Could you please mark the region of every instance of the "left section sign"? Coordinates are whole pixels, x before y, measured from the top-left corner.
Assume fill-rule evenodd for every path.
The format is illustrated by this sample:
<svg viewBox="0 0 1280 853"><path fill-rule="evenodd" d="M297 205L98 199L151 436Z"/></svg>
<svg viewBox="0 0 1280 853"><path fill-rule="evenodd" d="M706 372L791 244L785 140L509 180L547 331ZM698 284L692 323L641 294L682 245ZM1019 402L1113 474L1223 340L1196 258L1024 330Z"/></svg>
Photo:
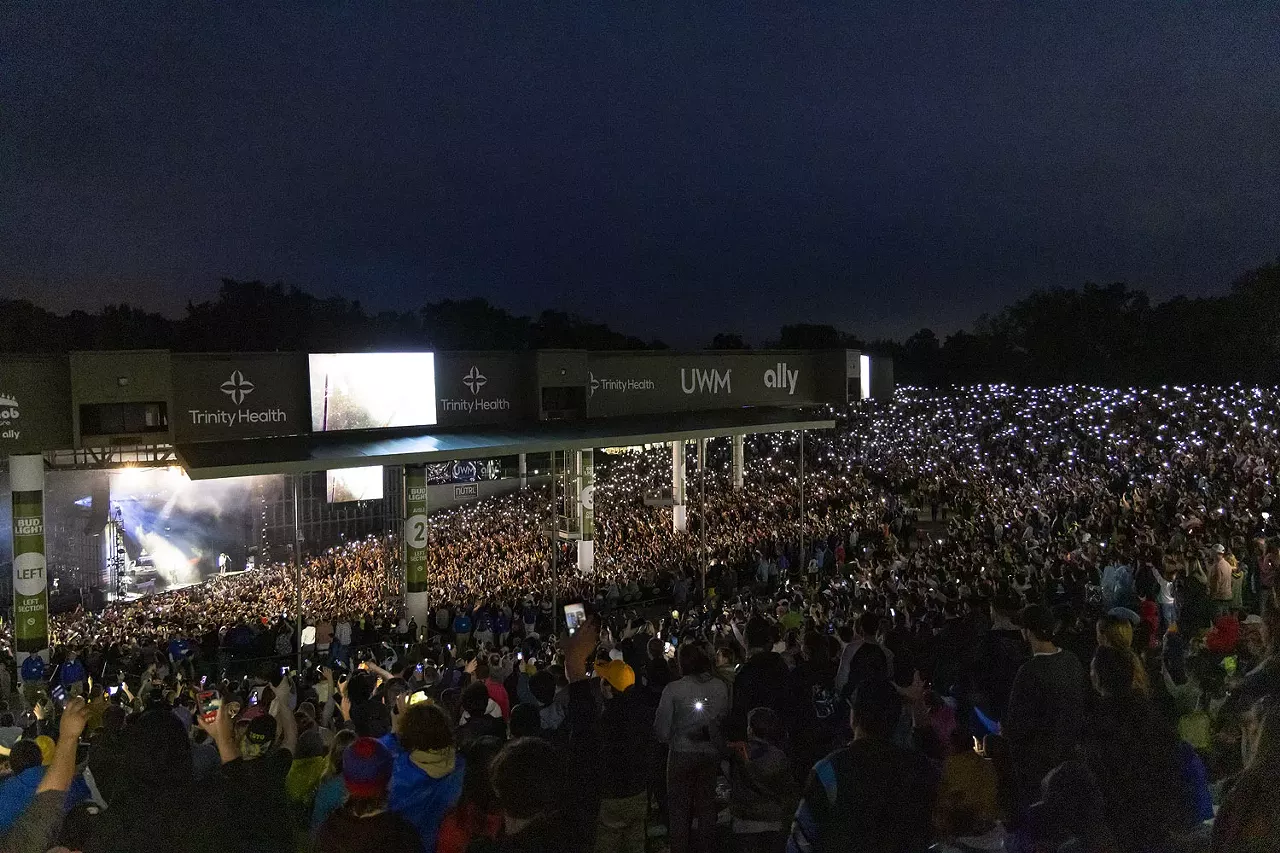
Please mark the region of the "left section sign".
<svg viewBox="0 0 1280 853"><path fill-rule="evenodd" d="M201 441L297 434L309 431L306 355L265 353L238 355L172 355L172 368L175 417L171 419L177 441Z"/></svg>

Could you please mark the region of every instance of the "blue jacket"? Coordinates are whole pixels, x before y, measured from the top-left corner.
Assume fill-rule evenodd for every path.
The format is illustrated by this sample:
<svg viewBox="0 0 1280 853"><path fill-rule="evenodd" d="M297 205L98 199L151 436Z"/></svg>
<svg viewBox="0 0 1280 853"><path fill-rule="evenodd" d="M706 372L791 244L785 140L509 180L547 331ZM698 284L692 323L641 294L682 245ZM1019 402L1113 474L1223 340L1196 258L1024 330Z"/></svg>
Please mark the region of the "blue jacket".
<svg viewBox="0 0 1280 853"><path fill-rule="evenodd" d="M7 832L33 799L44 773L45 767L30 767L0 784L0 832Z"/></svg>
<svg viewBox="0 0 1280 853"><path fill-rule="evenodd" d="M330 815L344 804L347 796L343 776L333 776L322 783L316 791L310 823L310 829L313 835Z"/></svg>
<svg viewBox="0 0 1280 853"><path fill-rule="evenodd" d="M87 676L85 668L80 659L63 663L59 671L59 679L61 684L68 686L78 681L84 681Z"/></svg>
<svg viewBox="0 0 1280 853"><path fill-rule="evenodd" d="M0 786L0 834L8 831L34 798L46 768L41 766L30 768L4 781ZM68 792L64 808L68 809L91 796L81 773L77 774Z"/></svg>
<svg viewBox="0 0 1280 853"><path fill-rule="evenodd" d="M444 816L458 801L461 793L466 762L458 755L453 771L441 778L434 779L414 763L409 754L400 745L395 734L388 734L380 740L392 753L394 757L392 777L389 788L388 808L412 823L419 833L424 853L435 853L440 824Z"/></svg>

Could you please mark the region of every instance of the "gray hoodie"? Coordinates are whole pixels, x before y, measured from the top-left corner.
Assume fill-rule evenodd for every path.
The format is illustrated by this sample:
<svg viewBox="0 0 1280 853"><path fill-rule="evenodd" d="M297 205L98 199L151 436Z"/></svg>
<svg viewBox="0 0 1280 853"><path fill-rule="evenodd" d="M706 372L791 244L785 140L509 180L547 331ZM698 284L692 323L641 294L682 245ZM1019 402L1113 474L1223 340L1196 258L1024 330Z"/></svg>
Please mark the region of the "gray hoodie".
<svg viewBox="0 0 1280 853"><path fill-rule="evenodd" d="M729 712L728 688L724 682L710 674L684 677L667 685L662 694L655 721L655 733L658 740L669 745L672 752L718 754L714 741L716 730Z"/></svg>

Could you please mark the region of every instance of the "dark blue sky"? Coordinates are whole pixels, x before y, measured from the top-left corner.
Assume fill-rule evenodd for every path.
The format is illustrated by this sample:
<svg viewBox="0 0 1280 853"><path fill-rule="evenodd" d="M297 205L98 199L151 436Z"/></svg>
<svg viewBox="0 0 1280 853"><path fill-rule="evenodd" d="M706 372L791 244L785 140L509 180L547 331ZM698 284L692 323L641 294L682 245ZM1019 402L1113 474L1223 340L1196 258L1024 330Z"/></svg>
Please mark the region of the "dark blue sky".
<svg viewBox="0 0 1280 853"><path fill-rule="evenodd" d="M1010 2L775 4L575 4L418 3L399 13L369 12L370 3L210 3L61 4L32 0L0 8L0 292L62 310L124 300L176 314L189 298L209 297L221 276L287 281L323 294L357 296L375 307L408 307L439 298L481 295L521 313L554 306L603 320L621 330L692 346L727 328L759 339L787 321L831 322L866 336L903 335L924 324L948 332L1038 286L1122 279L1162 296L1222 291L1236 273L1280 255L1280 6L1273 2Z"/></svg>

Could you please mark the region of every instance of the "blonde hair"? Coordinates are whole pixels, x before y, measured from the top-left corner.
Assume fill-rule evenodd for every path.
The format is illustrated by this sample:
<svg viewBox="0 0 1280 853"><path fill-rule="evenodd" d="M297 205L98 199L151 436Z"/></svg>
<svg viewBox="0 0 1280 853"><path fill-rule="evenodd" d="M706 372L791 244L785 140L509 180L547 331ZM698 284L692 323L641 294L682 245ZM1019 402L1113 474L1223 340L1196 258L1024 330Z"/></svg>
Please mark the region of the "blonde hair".
<svg viewBox="0 0 1280 853"><path fill-rule="evenodd" d="M1133 626L1128 620L1121 617L1107 614L1099 618L1097 624L1097 634L1100 643L1122 651L1132 651L1133 639Z"/></svg>
<svg viewBox="0 0 1280 853"><path fill-rule="evenodd" d="M1144 696L1150 696L1149 679L1143 662L1133 650L1133 625L1123 617L1105 614L1097 620L1097 635L1100 644L1128 654L1132 657L1133 675L1132 691Z"/></svg>
<svg viewBox="0 0 1280 853"><path fill-rule="evenodd" d="M342 761L346 748L358 738L353 730L343 729L337 732L330 747L323 777L327 779L342 775Z"/></svg>

